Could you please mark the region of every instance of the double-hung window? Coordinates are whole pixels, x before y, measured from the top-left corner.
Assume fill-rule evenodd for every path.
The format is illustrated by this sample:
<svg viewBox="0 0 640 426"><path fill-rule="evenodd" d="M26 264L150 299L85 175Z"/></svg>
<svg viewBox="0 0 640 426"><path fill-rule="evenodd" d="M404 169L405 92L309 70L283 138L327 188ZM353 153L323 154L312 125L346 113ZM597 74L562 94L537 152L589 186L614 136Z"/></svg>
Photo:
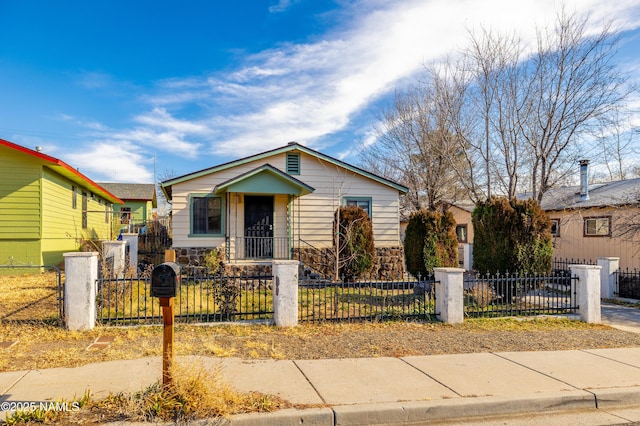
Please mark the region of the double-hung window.
<svg viewBox="0 0 640 426"><path fill-rule="evenodd" d="M223 231L223 198L214 196L191 196L191 233L194 235L221 235Z"/></svg>
<svg viewBox="0 0 640 426"><path fill-rule="evenodd" d="M371 209L372 201L371 197L344 197L344 205L349 206L355 206L360 207L368 214L369 218L373 217Z"/></svg>

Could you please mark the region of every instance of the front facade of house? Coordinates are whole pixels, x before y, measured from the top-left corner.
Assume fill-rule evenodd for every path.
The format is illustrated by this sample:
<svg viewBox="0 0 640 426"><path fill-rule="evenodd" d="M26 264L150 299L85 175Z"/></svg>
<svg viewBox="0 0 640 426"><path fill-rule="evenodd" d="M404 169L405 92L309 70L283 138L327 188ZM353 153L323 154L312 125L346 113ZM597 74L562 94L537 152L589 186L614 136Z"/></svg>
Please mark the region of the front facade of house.
<svg viewBox="0 0 640 426"><path fill-rule="evenodd" d="M227 261L235 264L297 258L306 263L322 263L333 244L333 214L340 205L358 205L368 213L372 221L375 246L380 251L393 252L399 260L393 259L394 264L402 263L399 223L399 195L407 191L405 187L295 143L291 143L286 146L163 182L161 187L172 204L173 224L173 246L185 255L187 249L218 248L224 251ZM381 263L393 263L384 257Z"/></svg>
<svg viewBox="0 0 640 426"><path fill-rule="evenodd" d="M57 265L63 261L63 253L79 250L82 241L106 239L111 237L111 220L113 205L123 203L118 198L70 166L60 160L37 151L0 139L0 264Z"/></svg>

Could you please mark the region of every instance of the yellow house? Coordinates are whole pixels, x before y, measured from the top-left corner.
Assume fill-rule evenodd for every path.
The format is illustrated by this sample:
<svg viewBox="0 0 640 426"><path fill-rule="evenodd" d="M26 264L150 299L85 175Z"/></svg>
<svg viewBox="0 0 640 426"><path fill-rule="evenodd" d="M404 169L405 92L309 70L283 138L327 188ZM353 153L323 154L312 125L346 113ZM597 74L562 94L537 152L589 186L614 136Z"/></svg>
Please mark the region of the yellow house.
<svg viewBox="0 0 640 426"><path fill-rule="evenodd" d="M114 211L114 232L116 237L120 231L130 232L137 232L149 222L153 221L153 209L157 207L157 200L154 184L113 183L98 183L103 187L122 200L124 204L119 206L119 210Z"/></svg>
<svg viewBox="0 0 640 426"><path fill-rule="evenodd" d="M83 242L89 240L105 240L111 238L112 212L122 201L109 191L61 160L44 153L38 148L34 150L0 139L0 265L9 263L39 265L57 265L63 261L63 253L79 250Z"/></svg>

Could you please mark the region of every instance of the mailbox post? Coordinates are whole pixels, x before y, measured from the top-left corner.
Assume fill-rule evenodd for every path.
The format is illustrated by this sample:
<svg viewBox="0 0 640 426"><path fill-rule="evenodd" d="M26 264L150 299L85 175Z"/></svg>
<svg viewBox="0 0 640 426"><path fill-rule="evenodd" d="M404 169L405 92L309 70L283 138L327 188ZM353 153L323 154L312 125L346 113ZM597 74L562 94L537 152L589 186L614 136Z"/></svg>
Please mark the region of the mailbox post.
<svg viewBox="0 0 640 426"><path fill-rule="evenodd" d="M163 368L162 375L164 388L168 388L172 383L171 371L174 355L173 349L174 333L174 299L177 293L177 289L180 284L180 267L175 263L169 261L155 267L152 272L151 279L151 297L159 297L159 303L162 308L163 322Z"/></svg>

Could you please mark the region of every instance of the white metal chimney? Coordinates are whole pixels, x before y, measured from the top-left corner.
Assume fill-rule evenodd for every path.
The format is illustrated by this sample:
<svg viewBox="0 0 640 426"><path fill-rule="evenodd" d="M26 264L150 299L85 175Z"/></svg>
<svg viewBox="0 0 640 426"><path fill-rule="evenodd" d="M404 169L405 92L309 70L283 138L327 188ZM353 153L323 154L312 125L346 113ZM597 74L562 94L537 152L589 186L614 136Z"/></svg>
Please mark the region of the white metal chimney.
<svg viewBox="0 0 640 426"><path fill-rule="evenodd" d="M580 167L580 180L581 190L580 194L581 198L581 201L585 201L589 200L588 181L588 168L589 160L585 159L579 161Z"/></svg>

